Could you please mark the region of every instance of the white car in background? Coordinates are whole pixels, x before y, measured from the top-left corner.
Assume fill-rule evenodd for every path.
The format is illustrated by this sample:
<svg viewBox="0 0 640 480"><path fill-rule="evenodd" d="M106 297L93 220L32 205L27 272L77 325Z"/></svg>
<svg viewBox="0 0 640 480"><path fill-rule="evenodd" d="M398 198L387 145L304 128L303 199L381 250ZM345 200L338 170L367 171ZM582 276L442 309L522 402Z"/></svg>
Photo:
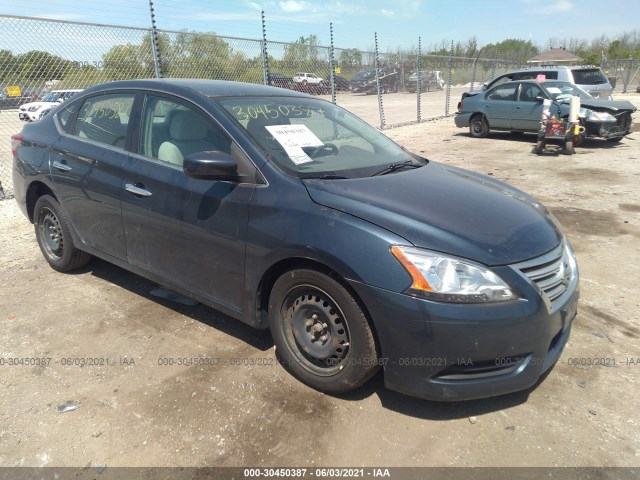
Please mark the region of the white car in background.
<svg viewBox="0 0 640 480"><path fill-rule="evenodd" d="M28 121L35 121L40 119L44 110L49 109L58 104L66 100L82 90L80 89L70 89L68 90L54 90L47 94L39 101L27 103L20 106L18 115L21 120Z"/></svg>
<svg viewBox="0 0 640 480"><path fill-rule="evenodd" d="M312 73L298 72L293 78L293 83L299 83L320 84L323 79L319 77Z"/></svg>

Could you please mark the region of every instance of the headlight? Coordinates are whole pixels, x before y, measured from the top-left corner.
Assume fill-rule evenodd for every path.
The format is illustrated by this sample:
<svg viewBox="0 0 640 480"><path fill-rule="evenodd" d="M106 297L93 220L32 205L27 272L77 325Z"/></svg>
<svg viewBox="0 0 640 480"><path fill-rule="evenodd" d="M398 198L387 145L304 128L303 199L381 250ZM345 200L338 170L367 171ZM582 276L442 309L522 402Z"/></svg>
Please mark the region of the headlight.
<svg viewBox="0 0 640 480"><path fill-rule="evenodd" d="M589 113L586 118L587 121L598 122L609 122L616 123L616 118L612 115L606 112L600 112L588 110Z"/></svg>
<svg viewBox="0 0 640 480"><path fill-rule="evenodd" d="M407 271L413 279L413 283L405 293L415 296L442 302L459 303L486 303L507 301L519 298L504 281L494 273L480 264L420 248L404 246L392 246L391 252Z"/></svg>
<svg viewBox="0 0 640 480"><path fill-rule="evenodd" d="M28 110L29 112L33 112L37 111L40 107L36 105L29 107Z"/></svg>

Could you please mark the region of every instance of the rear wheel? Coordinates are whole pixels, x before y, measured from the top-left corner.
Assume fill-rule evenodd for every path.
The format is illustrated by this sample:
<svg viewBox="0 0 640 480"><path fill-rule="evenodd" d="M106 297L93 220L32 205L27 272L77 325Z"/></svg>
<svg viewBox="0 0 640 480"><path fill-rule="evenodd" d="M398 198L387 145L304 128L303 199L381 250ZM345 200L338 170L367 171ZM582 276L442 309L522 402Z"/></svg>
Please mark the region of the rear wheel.
<svg viewBox="0 0 640 480"><path fill-rule="evenodd" d="M469 126L471 136L475 138L483 138L487 136L489 132L489 126L484 115L479 114L472 117Z"/></svg>
<svg viewBox="0 0 640 480"><path fill-rule="evenodd" d="M87 264L91 258L89 254L76 248L71 235L68 221L63 213L59 204L53 196L43 195L37 200L34 210L34 225L37 240L44 257L52 268L60 272L64 272L76 269Z"/></svg>
<svg viewBox="0 0 640 480"><path fill-rule="evenodd" d="M539 140L538 140L535 148L534 151L537 154L541 154L546 146L546 140L542 139L541 139Z"/></svg>
<svg viewBox="0 0 640 480"><path fill-rule="evenodd" d="M353 296L339 283L330 277L315 270L297 269L285 273L274 283L269 302L269 321L272 334L281 362L294 376L313 388L330 393L342 393L350 391L364 384L378 369L378 356L373 333L365 314Z"/></svg>

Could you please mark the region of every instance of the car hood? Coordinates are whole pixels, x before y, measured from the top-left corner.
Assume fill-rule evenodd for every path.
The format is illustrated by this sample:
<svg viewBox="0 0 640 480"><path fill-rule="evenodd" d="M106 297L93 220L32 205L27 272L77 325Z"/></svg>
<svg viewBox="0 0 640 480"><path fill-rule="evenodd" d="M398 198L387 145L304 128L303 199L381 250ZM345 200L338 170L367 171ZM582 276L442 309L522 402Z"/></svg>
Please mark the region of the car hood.
<svg viewBox="0 0 640 480"><path fill-rule="evenodd" d="M30 102L28 103L22 104L20 108L22 110L27 110L31 107L33 106L37 106L39 110L41 108L46 108L57 105L59 104L56 102Z"/></svg>
<svg viewBox="0 0 640 480"><path fill-rule="evenodd" d="M515 263L544 254L558 245L562 237L554 219L544 207L524 193L503 183L475 173L431 162L424 167L369 178L336 180L302 180L315 203L356 216L386 229L404 238L413 245L474 260L491 266Z"/></svg>
<svg viewBox="0 0 640 480"><path fill-rule="evenodd" d="M624 111L629 111L633 112L636 111L636 107L632 103L628 101L622 101L593 99L581 99L581 107L583 107L600 110L607 109L605 110Z"/></svg>

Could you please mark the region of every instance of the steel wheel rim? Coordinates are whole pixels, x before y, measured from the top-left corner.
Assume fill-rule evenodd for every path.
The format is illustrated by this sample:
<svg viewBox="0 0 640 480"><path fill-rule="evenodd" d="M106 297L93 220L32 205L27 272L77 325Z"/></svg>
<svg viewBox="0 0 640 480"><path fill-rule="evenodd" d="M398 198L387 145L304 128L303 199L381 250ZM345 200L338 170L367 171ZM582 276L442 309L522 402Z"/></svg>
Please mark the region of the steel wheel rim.
<svg viewBox="0 0 640 480"><path fill-rule="evenodd" d="M55 261L59 260L63 257L64 240L61 226L59 220L53 211L48 208L43 208L40 212L38 226L40 232L40 236L45 252L49 258Z"/></svg>
<svg viewBox="0 0 640 480"><path fill-rule="evenodd" d="M281 321L280 326L286 346L298 364L311 373L321 376L332 376L337 374L343 369L350 354L350 336L343 312L330 295L315 286L307 285L293 287L285 296L280 309Z"/></svg>
<svg viewBox="0 0 640 480"><path fill-rule="evenodd" d="M482 120L474 120L473 125L472 123L473 131L475 134L479 134L482 133L483 129L483 124Z"/></svg>

